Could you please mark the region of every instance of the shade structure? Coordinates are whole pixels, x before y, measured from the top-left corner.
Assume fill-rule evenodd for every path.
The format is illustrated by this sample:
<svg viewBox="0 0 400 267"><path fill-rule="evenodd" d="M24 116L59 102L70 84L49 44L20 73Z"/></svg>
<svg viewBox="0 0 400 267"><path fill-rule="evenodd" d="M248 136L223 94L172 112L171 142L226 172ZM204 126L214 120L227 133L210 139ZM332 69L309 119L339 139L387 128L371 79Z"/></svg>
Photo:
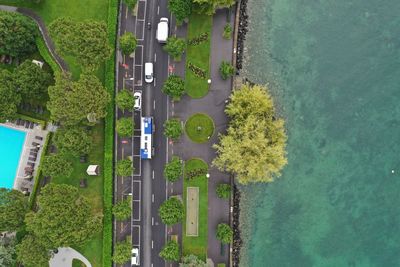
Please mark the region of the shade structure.
<svg viewBox="0 0 400 267"><path fill-rule="evenodd" d="M89 165L87 169L87 174L91 176L95 176L99 174L99 165Z"/></svg>

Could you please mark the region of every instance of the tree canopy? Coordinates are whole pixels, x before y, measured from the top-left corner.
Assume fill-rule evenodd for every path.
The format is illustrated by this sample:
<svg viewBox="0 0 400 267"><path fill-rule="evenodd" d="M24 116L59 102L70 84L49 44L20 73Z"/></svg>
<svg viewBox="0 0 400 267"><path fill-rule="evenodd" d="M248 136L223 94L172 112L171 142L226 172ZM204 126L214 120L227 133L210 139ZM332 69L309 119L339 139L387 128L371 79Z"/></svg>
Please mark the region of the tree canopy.
<svg viewBox="0 0 400 267"><path fill-rule="evenodd" d="M65 153L69 153L76 156L87 154L90 152L92 145L92 139L83 128L73 127L67 128L59 129L56 133L54 137L54 142L57 147L61 152Z"/></svg>
<svg viewBox="0 0 400 267"><path fill-rule="evenodd" d="M183 209L183 205L181 201L175 197L170 197L169 199L163 202L159 208L159 214L163 223L167 225L171 225L175 224L179 222L183 219L183 213L184 213Z"/></svg>
<svg viewBox="0 0 400 267"><path fill-rule="evenodd" d="M89 20L77 22L69 18L59 18L50 23L49 30L51 36L55 41L57 51L64 56L74 56L84 69L93 71L112 54L112 49L109 44L107 34L107 25L103 22Z"/></svg>
<svg viewBox="0 0 400 267"><path fill-rule="evenodd" d="M181 262L179 265L179 267L208 267L208 264L203 261L196 256L197 255L190 254L183 257L182 258Z"/></svg>
<svg viewBox="0 0 400 267"><path fill-rule="evenodd" d="M1 102L0 109L0 122L4 122L9 119L14 119L17 112L17 108L21 101L21 97L15 89L15 85L14 83L12 74L7 70L0 70L0 104Z"/></svg>
<svg viewBox="0 0 400 267"><path fill-rule="evenodd" d="M128 159L123 159L118 161L117 160L116 168L116 172L118 176L131 176L134 170L132 160Z"/></svg>
<svg viewBox="0 0 400 267"><path fill-rule="evenodd" d="M179 25L180 24L185 20L185 19L189 17L192 11L192 0L169 0L168 3L168 8L170 12L174 15Z"/></svg>
<svg viewBox="0 0 400 267"><path fill-rule="evenodd" d="M45 71L35 64L33 64L30 60L26 60L16 68L13 74L15 86L20 93L23 100L25 101L38 100L42 100L47 97L47 90L50 84L52 79L50 73Z"/></svg>
<svg viewBox="0 0 400 267"><path fill-rule="evenodd" d="M115 204L112 209L112 212L116 219L117 220L122 221L128 219L131 215L132 211L131 204L131 199L129 198L126 199L121 201Z"/></svg>
<svg viewBox="0 0 400 267"><path fill-rule="evenodd" d="M126 89L124 89L117 93L117 94L115 98L116 105L121 109L124 110L132 111L134 106L135 101L134 97L130 91Z"/></svg>
<svg viewBox="0 0 400 267"><path fill-rule="evenodd" d="M0 266L3 267L14 266L15 262L16 253L15 244L15 238L1 237L0 240Z"/></svg>
<svg viewBox="0 0 400 267"><path fill-rule="evenodd" d="M274 109L272 100L266 89L258 85L252 86L248 85L244 85L241 89L235 90L231 96L231 101L227 106L225 111L230 120L226 135L220 135L220 143L213 146L217 152L217 156L212 163L221 170L225 170L236 174L237 179L239 183L244 184L251 182L271 182L276 177L280 175L280 171L287 163L285 147L287 138L285 132L283 119L275 119Z"/></svg>
<svg viewBox="0 0 400 267"><path fill-rule="evenodd" d="M129 32L126 32L120 37L119 42L120 48L123 54L125 55L129 55L135 51L137 44L137 40L133 33Z"/></svg>
<svg viewBox="0 0 400 267"><path fill-rule="evenodd" d="M222 243L227 244L231 242L232 240L233 235L233 231L229 225L224 223L220 223L217 227L216 238L222 242Z"/></svg>
<svg viewBox="0 0 400 267"><path fill-rule="evenodd" d="M164 125L164 134L165 136L175 140L179 138L182 134L182 127L181 122L179 119L175 118L172 118L165 121L163 127Z"/></svg>
<svg viewBox="0 0 400 267"><path fill-rule="evenodd" d="M234 75L235 71L234 67L228 62L226 61L222 61L220 67L219 71L222 79L225 80Z"/></svg>
<svg viewBox="0 0 400 267"><path fill-rule="evenodd" d="M167 94L169 96L175 101L179 101L184 94L185 92L185 84L183 80L180 76L173 74L171 74L164 83L162 89L163 93Z"/></svg>
<svg viewBox="0 0 400 267"><path fill-rule="evenodd" d="M221 198L228 199L230 197L232 189L230 184L221 183L217 185L216 192L218 197Z"/></svg>
<svg viewBox="0 0 400 267"><path fill-rule="evenodd" d="M118 264L122 264L121 265L127 262L131 259L131 251L132 245L131 243L127 241L122 241L124 242L117 242L115 245L113 256L113 261Z"/></svg>
<svg viewBox="0 0 400 267"><path fill-rule="evenodd" d="M38 35L37 25L29 18L25 16L18 14L14 12L0 11L0 55L7 55L19 58L30 54L35 51L36 47L35 39Z"/></svg>
<svg viewBox="0 0 400 267"><path fill-rule="evenodd" d="M72 163L66 159L64 155L60 154L53 154L49 155L45 155L43 161L41 165L43 175L48 176L54 177L63 176L70 176L72 172Z"/></svg>
<svg viewBox="0 0 400 267"><path fill-rule="evenodd" d="M14 190L9 190L4 188L0 188L0 232L9 231L11 232L19 230L23 226L24 222L24 218L28 208L27 202L27 198L20 191Z"/></svg>
<svg viewBox="0 0 400 267"><path fill-rule="evenodd" d="M39 238L46 248L70 247L82 245L91 237L99 231L101 226L101 217L92 214L92 209L87 199L82 196L76 187L70 185L50 183L42 189L37 201L38 208L37 212L31 212L27 214L26 219L27 230L32 232L35 236Z"/></svg>
<svg viewBox="0 0 400 267"><path fill-rule="evenodd" d="M167 41L163 48L175 61L180 61L181 59L181 57L186 48L186 43L185 39L172 36L170 37L168 37Z"/></svg>
<svg viewBox="0 0 400 267"><path fill-rule="evenodd" d="M42 244L38 238L30 234L24 237L21 243L16 246L17 258L25 267L49 267L49 262L51 255L49 250Z"/></svg>
<svg viewBox="0 0 400 267"><path fill-rule="evenodd" d="M180 257L180 251L178 243L175 241L171 240L167 242L158 255L166 261L178 261Z"/></svg>
<svg viewBox="0 0 400 267"><path fill-rule="evenodd" d="M116 123L116 130L118 134L122 137L128 137L133 135L134 125L132 118L128 118L124 117L125 118L118 119Z"/></svg>
<svg viewBox="0 0 400 267"><path fill-rule="evenodd" d="M193 0L193 10L194 10L199 13L203 13L209 15L213 15L216 11L216 10L220 8L224 8L232 6L235 2L235 0Z"/></svg>
<svg viewBox="0 0 400 267"><path fill-rule="evenodd" d="M170 162L168 162L165 166L164 171L163 173L165 178L170 182L174 182L178 180L179 180L182 175L183 171L183 165L182 161L179 157L175 156L173 156Z"/></svg>
<svg viewBox="0 0 400 267"><path fill-rule="evenodd" d="M136 6L137 2L137 0L123 0L123 1L128 7L132 9Z"/></svg>
<svg viewBox="0 0 400 267"><path fill-rule="evenodd" d="M71 81L71 75L58 73L56 76L56 82L54 86L50 86L48 91L50 100L47 104L47 107L51 113L51 118L56 121L59 121L68 126L76 125L83 121L90 123L92 123L106 116L106 107L110 100L110 96L99 80L95 75L87 74L82 74L79 80L75 82Z"/></svg>

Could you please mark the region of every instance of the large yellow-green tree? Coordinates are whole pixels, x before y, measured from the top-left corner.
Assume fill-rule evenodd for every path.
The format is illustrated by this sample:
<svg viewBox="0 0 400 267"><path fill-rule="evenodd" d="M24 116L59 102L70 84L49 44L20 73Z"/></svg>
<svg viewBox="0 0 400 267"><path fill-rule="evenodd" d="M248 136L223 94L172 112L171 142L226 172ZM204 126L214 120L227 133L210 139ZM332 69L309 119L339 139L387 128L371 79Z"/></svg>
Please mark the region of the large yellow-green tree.
<svg viewBox="0 0 400 267"><path fill-rule="evenodd" d="M220 135L220 143L213 146L217 151L217 156L213 162L214 165L220 169L234 173L239 183L244 184L255 182L271 182L276 177L280 176L280 172L287 163L286 152L286 137L283 119L275 119L275 112L272 99L268 93L266 88L258 85L252 86L246 84L240 89L235 91L231 96L231 101L227 106L225 111L230 120L226 135Z"/></svg>

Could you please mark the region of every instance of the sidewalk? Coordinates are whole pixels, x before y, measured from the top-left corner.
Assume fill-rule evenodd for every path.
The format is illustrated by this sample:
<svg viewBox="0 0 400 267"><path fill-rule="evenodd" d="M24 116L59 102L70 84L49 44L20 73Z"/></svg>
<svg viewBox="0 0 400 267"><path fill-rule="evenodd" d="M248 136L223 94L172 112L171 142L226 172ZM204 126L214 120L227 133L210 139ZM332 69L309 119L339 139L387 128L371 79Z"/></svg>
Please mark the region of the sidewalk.
<svg viewBox="0 0 400 267"><path fill-rule="evenodd" d="M174 116L179 117L182 121L186 121L190 115L199 112L205 113L213 118L215 125L215 131L209 142L201 144L192 143L184 134L180 140L171 147L175 154L186 160L195 157L201 158L209 164L210 168L209 190L208 203L208 258L212 259L215 265L219 263L224 263L229 267L229 247L225 246L223 251L221 251L221 243L215 238L217 225L222 222L229 223L229 214L230 208L228 200L223 200L218 198L215 191L217 184L222 183L230 183L229 175L221 172L211 166L212 161L216 155L212 145L218 142L218 133L224 133L226 129L227 119L224 113L225 101L229 96L231 92L232 79L224 80L220 79L219 70L219 66L223 60L231 62L233 47L233 40L225 40L222 36L223 29L227 21L227 10L218 10L213 19L213 24L211 44L211 79L212 81L209 92L206 96L200 99L192 99L185 95L180 102L174 104L172 112ZM175 73L184 78L185 65L184 57L181 62L175 64ZM177 36L185 36L186 28L178 29ZM181 194L182 186L174 185ZM234 14L232 14L231 22L233 27L233 18Z"/></svg>

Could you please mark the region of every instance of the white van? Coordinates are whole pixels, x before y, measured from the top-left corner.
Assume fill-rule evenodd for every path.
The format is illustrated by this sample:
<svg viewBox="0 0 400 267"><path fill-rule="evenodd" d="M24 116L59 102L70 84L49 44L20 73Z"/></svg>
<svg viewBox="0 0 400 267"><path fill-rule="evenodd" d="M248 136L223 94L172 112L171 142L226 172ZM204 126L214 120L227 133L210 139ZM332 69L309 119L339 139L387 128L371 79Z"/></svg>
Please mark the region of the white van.
<svg viewBox="0 0 400 267"><path fill-rule="evenodd" d="M145 63L145 74L144 72L145 78L145 82L148 83L152 83L153 81L153 63L147 62L149 63Z"/></svg>
<svg viewBox="0 0 400 267"><path fill-rule="evenodd" d="M160 22L158 24L156 34L156 39L157 39L159 43L166 43L168 36L169 29L168 28L168 18L164 17L162 17L161 19L160 17Z"/></svg>

